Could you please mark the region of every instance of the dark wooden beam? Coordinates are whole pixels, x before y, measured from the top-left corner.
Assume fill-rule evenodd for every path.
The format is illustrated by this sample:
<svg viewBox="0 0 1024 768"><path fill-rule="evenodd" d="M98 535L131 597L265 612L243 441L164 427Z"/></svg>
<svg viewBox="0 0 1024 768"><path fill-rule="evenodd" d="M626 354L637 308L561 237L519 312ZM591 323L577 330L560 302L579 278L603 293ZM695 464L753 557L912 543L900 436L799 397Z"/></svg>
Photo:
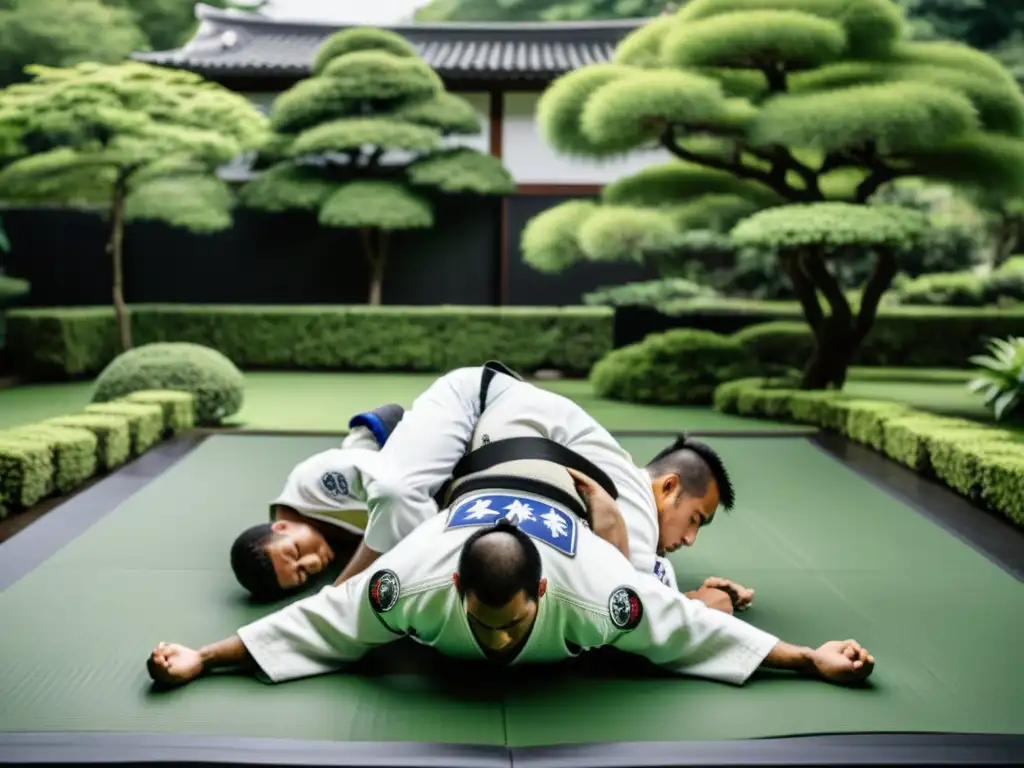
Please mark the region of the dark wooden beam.
<svg viewBox="0 0 1024 768"><path fill-rule="evenodd" d="M509 286L509 241L508 208L507 198L502 198L500 205L499 230L498 299L499 307L508 304ZM502 90L496 89L489 92L489 119L490 151L492 156L499 159L503 158L504 132L504 94Z"/></svg>
<svg viewBox="0 0 1024 768"><path fill-rule="evenodd" d="M602 185L596 184L518 184L515 194L523 196L537 196L544 195L561 196L596 196L601 193Z"/></svg>

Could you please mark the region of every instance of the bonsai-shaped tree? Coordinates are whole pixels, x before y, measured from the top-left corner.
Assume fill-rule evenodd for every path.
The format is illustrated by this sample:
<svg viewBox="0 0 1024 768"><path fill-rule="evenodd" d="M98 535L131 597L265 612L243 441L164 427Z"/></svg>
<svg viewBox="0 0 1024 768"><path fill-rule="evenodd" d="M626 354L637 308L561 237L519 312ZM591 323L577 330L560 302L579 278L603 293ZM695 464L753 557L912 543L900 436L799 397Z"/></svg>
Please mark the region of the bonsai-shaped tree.
<svg viewBox="0 0 1024 768"><path fill-rule="evenodd" d="M731 234L738 245L766 248L778 254L785 272L792 282L805 317L812 328L815 340L813 353L805 368L802 383L804 389L842 388L852 358L872 327L881 298L896 274L899 254L913 249L928 230L929 220L925 213L895 206L862 206L846 203L813 203L777 207L760 212L742 221ZM826 267L825 258L869 245L877 256L877 265L864 290L856 313ZM818 297L820 291L831 310L825 313Z"/></svg>
<svg viewBox="0 0 1024 768"><path fill-rule="evenodd" d="M653 211L667 221L682 207L723 194L761 206L837 202L865 205L884 184L903 177L923 178L1014 196L1024 188L1024 95L1011 75L988 54L951 42L913 42L905 38L902 12L889 0L692 0L675 13L656 18L627 37L619 46L613 62L580 68L560 78L542 95L537 116L545 139L562 154L600 159L642 148L661 147L674 161L619 182L615 194L606 192L601 206L586 211L574 201L569 212L546 212L546 241L576 244L556 259L538 252L534 261L565 265L578 258L603 258L608 251L592 252L585 231L601 227L598 217L650 216ZM820 269L813 280L836 313L832 300L842 294L834 275ZM668 226L659 226L657 241L641 240L636 248L659 247L667 237ZM877 286L887 272L880 258L868 283ZM850 349L835 358L850 359ZM832 373L821 380L842 378Z"/></svg>
<svg viewBox="0 0 1024 768"><path fill-rule="evenodd" d="M445 136L478 134L481 130L475 110L467 101L445 91L442 81L405 39L385 30L358 28L339 32L325 42L314 59L313 76L298 83L275 100L270 114L274 134L264 149L261 163L270 167L243 188L240 199L245 206L268 211L302 210L315 213L321 226L358 230L371 272L369 304L379 306L388 254L388 235L394 231L434 226L433 195L503 195L514 191L513 179L496 158L465 147L443 147Z"/></svg>
<svg viewBox="0 0 1024 768"><path fill-rule="evenodd" d="M203 234L231 227L232 193L215 171L246 150L260 146L266 134L264 117L246 98L190 73L131 62L116 65L82 64L69 68L30 67L33 80L0 91L0 138L12 132L17 140L0 143L9 163L0 174L0 200L70 205L103 205L110 223L108 249L113 265L113 300L122 351L132 348L132 335L123 291L123 240L126 220L156 220Z"/></svg>

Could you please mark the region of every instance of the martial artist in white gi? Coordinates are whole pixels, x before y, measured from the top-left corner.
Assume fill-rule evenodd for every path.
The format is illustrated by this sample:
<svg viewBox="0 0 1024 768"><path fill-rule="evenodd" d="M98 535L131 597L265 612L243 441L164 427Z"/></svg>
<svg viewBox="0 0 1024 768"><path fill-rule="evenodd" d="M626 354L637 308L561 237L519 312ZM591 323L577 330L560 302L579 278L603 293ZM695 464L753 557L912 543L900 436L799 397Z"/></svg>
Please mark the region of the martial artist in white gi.
<svg viewBox="0 0 1024 768"><path fill-rule="evenodd" d="M404 414L404 409L395 403L353 416L349 423L350 431L339 448L325 450L299 463L289 474L279 495L270 502L270 521L247 528L236 539L231 548L231 563L238 582L255 596L265 599L281 597L284 592L305 585L309 579L323 571L335 558L334 547L352 545L362 536L367 524L367 484L381 472L379 452Z"/></svg>
<svg viewBox="0 0 1024 768"><path fill-rule="evenodd" d="M474 433L481 444L514 437L542 437L574 451L605 473L618 491L617 503L628 530L628 557L639 572L655 574L664 583L676 589L677 583L674 567L663 555L693 544L700 529L711 523L718 507L732 508L733 489L721 460L708 446L690 440L688 458L670 449L646 468L640 468L604 427L574 401L523 381L510 372L494 374L484 394L481 384L484 368L468 366L443 375L415 400L380 453L381 473L366 486L370 517L362 543L339 577L338 583L370 566L381 553L386 553L417 526L438 512L435 495L473 444ZM689 595L725 610L744 610L753 599L753 591L722 578L710 578ZM688 463L690 470L705 474L702 493L684 487ZM482 433L477 430L485 404L488 426Z"/></svg>
<svg viewBox="0 0 1024 768"><path fill-rule="evenodd" d="M869 653L853 640L829 642L815 648L791 645L730 615L711 609L635 568L613 545L599 538L582 521L579 500L527 478L526 484L495 475L488 489L467 488L443 514L434 514L393 545L370 569L240 628L234 636L197 650L173 643L158 643L146 664L152 678L162 684L181 685L219 667L247 667L266 682L275 683L342 670L374 648L406 636L449 657L516 665L557 662L606 645L642 656L672 672L741 685L760 667L791 669L842 684L866 679L875 664ZM540 492L524 491L529 484Z"/></svg>

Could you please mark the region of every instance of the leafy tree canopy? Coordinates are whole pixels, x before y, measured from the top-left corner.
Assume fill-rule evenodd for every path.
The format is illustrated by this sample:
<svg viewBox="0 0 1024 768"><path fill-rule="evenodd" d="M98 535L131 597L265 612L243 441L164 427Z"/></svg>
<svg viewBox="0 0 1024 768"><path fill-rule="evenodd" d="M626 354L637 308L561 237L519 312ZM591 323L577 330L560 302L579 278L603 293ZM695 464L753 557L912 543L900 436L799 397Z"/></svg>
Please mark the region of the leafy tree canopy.
<svg viewBox="0 0 1024 768"><path fill-rule="evenodd" d="M30 65L65 67L85 62L115 63L125 60L135 51L172 49L183 45L194 33L198 25L194 0L0 0L0 85L27 80L26 68ZM252 11L261 5L260 0L205 0L206 4L221 8L234 7Z"/></svg>
<svg viewBox="0 0 1024 768"><path fill-rule="evenodd" d="M298 210L316 214L322 226L364 230L365 251L374 273L370 301L378 302L385 254L383 234L398 229L429 227L434 224L433 199L443 195L503 195L514 190L514 181L498 159L470 148L449 146L449 137L478 134L481 128L476 111L465 99L445 91L442 81L404 38L383 29L355 28L332 35L319 50L312 67L314 74L278 96L271 108L270 123L274 132L261 151L261 163L267 170L244 186L240 198L245 206L268 211Z"/></svg>
<svg viewBox="0 0 1024 768"><path fill-rule="evenodd" d="M899 9L887 0L692 0L675 14L654 20L625 39L612 63L582 68L559 79L541 98L538 117L544 136L557 150L568 155L599 157L659 145L680 159L755 183L788 201L807 202L839 199L863 203L884 183L900 177L917 176L1016 193L1024 189L1024 96L1010 74L991 57L957 43L908 41ZM691 149L686 142L708 136L731 143L733 159ZM854 172L858 180L842 195L829 195L825 178L834 171Z"/></svg>
<svg viewBox="0 0 1024 768"><path fill-rule="evenodd" d="M29 67L32 81L11 86L0 93L0 167L0 199L13 203L96 204L105 206L110 222L109 250L113 260L114 304L123 350L131 347L131 333L123 296L122 243L126 220L155 220L205 233L230 227L232 194L215 171L245 151L263 143L266 119L248 99L190 73L130 62L116 65L85 63L67 68Z"/></svg>

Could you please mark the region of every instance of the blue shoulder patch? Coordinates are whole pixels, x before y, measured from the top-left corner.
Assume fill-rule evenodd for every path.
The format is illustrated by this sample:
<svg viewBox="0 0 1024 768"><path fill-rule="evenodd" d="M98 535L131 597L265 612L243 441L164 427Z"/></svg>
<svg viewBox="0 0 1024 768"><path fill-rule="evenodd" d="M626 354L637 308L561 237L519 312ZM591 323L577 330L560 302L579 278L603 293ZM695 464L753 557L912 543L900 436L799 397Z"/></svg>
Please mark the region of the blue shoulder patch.
<svg viewBox="0 0 1024 768"><path fill-rule="evenodd" d="M506 494L490 494L465 501L453 508L449 515L446 528L478 527L489 526L503 518L512 522L527 535L550 546L569 557L575 556L578 538L579 522L573 515L542 502L521 496Z"/></svg>

